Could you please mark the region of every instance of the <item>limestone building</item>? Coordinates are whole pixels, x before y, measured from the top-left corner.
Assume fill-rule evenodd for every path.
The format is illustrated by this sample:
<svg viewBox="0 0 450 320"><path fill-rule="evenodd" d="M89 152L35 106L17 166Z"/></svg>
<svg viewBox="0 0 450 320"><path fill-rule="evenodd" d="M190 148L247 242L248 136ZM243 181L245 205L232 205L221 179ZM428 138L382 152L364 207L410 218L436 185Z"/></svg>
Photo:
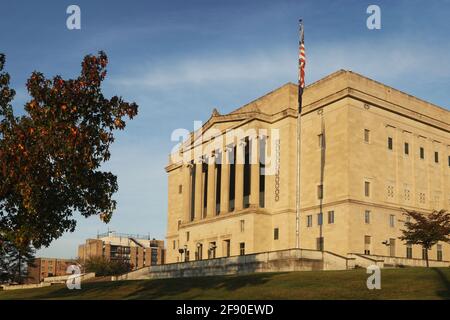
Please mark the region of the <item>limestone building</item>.
<svg viewBox="0 0 450 320"><path fill-rule="evenodd" d="M170 157L166 170L168 177L167 263L288 249L298 246L303 249L324 250L345 256L351 253L419 259L423 257L422 247L405 245L399 239L404 222L402 208L427 212L450 208L450 111L419 99L350 71L340 70L308 86L304 92L301 122L300 191L299 231L297 240L296 182L297 176L297 86L289 83L226 115L221 115L215 110L208 121L191 135ZM428 253L431 260L450 260L450 246L440 242Z"/></svg>
<svg viewBox="0 0 450 320"><path fill-rule="evenodd" d="M130 264L133 270L142 268L148 266L163 264L165 256L164 241L160 240L151 239L145 236L134 235L111 232L97 235L97 239L87 239L84 244L79 245L78 250L78 257L82 263L91 257L102 257L110 261L123 261Z"/></svg>

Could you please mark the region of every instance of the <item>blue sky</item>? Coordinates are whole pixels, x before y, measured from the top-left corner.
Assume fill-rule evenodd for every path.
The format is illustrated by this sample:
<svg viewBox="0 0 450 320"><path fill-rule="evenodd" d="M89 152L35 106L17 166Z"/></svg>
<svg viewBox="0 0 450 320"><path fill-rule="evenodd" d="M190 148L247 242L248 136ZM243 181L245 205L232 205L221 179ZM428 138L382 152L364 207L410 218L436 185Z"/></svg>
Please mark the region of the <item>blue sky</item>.
<svg viewBox="0 0 450 320"><path fill-rule="evenodd" d="M305 36L307 55L307 82L312 82L339 69L349 69L441 106L450 107L450 24L447 17L450 10L450 0L423 1L413 0L379 1L348 0L332 1L229 1L98 1L43 1L1 0L0 51L8 55L6 68L12 77L12 86L18 91L14 107L19 114L27 97L25 83L32 70L39 70L49 77L59 74L66 78L78 76L83 55L105 50L110 60L108 77L104 84L104 91L107 96L118 94L139 104L139 116L129 123L125 131L119 133L112 149L112 159L103 167L118 175L119 191L115 196L118 202L118 209L107 227L96 217L86 219L78 217L77 231L65 235L50 246L39 251L41 256L76 257L78 243L108 229L129 233L149 234L153 237L164 238L167 218L167 183L164 169L169 152L176 143L170 140L171 131L178 128L192 129L194 120L207 120L213 108L226 113L288 82L295 82L297 75L298 18L305 19ZM66 25L66 9L72 3L81 7L81 30L67 30ZM366 26L366 9L372 3L381 7L381 30L369 30Z"/></svg>

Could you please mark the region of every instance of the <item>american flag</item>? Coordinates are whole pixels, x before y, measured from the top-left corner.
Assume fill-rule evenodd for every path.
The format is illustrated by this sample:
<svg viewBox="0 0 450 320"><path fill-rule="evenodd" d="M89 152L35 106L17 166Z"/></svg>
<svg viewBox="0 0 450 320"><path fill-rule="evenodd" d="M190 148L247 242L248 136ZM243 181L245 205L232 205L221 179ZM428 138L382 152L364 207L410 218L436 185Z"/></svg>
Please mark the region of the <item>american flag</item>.
<svg viewBox="0 0 450 320"><path fill-rule="evenodd" d="M298 110L299 114L301 113L302 105L302 96L305 85L305 69L306 59L304 41L304 29L303 22L304 21L300 20L300 31L299 52L299 65L298 86Z"/></svg>

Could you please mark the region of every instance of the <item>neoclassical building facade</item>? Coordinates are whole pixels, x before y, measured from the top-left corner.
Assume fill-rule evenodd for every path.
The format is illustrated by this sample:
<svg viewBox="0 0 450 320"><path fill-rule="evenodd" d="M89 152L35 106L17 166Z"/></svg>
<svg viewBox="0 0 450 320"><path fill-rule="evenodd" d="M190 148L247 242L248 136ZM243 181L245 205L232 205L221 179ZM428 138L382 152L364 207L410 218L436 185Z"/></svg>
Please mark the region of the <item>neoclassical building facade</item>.
<svg viewBox="0 0 450 320"><path fill-rule="evenodd" d="M343 256L353 253L375 256L391 256L418 259L423 259L422 247L406 245L399 240L405 219L403 209L429 211L450 208L450 111L419 99L350 71L340 70L310 85L304 90L301 120L300 190L298 214L296 209L297 159L297 86L289 83L223 116L214 110L210 118L170 155L166 171L168 175L168 196L167 263L272 251L299 247L303 249L324 250ZM431 260L450 260L449 244L439 243L428 253Z"/></svg>

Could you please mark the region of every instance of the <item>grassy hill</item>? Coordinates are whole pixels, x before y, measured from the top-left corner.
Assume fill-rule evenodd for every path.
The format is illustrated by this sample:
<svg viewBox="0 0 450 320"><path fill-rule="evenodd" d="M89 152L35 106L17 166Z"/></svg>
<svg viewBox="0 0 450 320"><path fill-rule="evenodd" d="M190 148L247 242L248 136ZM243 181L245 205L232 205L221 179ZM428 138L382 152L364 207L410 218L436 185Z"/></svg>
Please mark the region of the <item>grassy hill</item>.
<svg viewBox="0 0 450 320"><path fill-rule="evenodd" d="M8 291L0 291L0 299L133 299L450 299L450 268L406 268L402 269L381 269L381 290L368 290L366 286L367 275L364 269L344 271L327 271L253 274L237 276L220 276L197 278L129 281L111 282L88 282L82 283L82 290L68 290L64 285L57 285L45 288Z"/></svg>

